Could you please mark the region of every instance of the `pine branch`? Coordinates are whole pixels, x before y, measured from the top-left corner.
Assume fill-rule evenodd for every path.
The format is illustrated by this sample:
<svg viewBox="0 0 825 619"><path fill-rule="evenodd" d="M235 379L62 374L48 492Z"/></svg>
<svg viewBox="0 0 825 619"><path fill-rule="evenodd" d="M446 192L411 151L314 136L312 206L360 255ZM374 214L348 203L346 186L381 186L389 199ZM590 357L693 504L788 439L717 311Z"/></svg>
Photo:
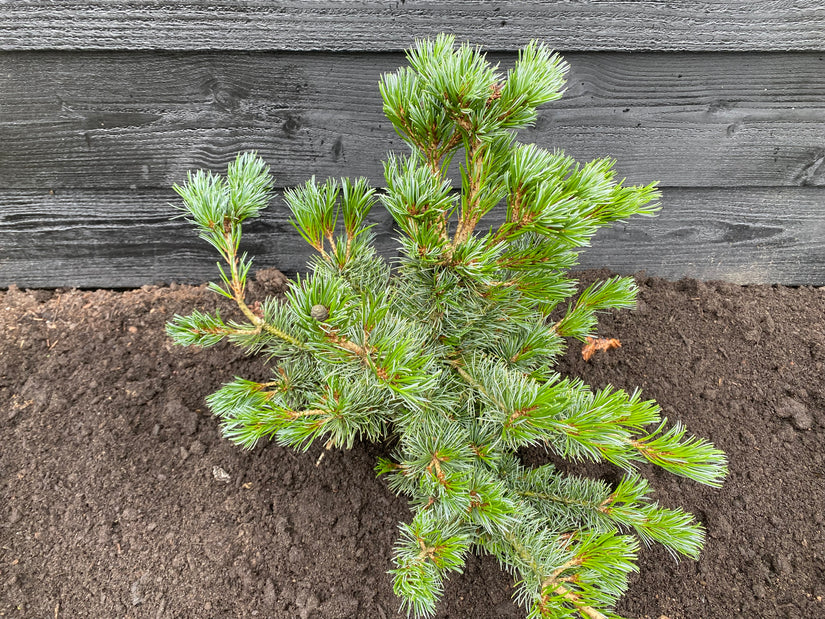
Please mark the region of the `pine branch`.
<svg viewBox="0 0 825 619"><path fill-rule="evenodd" d="M394 561L396 568L389 571L394 577L393 591L402 599L402 610L417 618L431 616L435 611L435 604L443 588L443 579L450 571L461 573L464 562L464 558L473 540L466 532L437 521L424 512L419 512L410 524L400 524L400 538L396 545Z"/></svg>
<svg viewBox="0 0 825 619"><path fill-rule="evenodd" d="M675 474L687 477L704 484L715 487L720 487L727 472L727 460L723 452L704 439L691 436L685 439L687 431L679 421L669 429L663 432L666 421L666 418L655 431L640 439L631 441L631 445L647 460Z"/></svg>
<svg viewBox="0 0 825 619"><path fill-rule="evenodd" d="M564 530L574 531L582 528L596 532L608 532L612 530L632 531L647 545L657 541L673 552L696 558L704 540L704 533L701 526L693 522L692 516L680 510L661 508L649 499L649 486L646 480L633 473L625 476L614 491L602 481L563 475L550 465L520 472L511 483L517 495L527 499L549 526Z"/></svg>
<svg viewBox="0 0 825 619"><path fill-rule="evenodd" d="M220 281L209 288L235 302L246 321L225 321L218 312L175 316L166 329L178 344L210 346L224 339L276 363L272 378L264 383L235 378L206 399L228 440L248 449L264 438L304 451L319 439L328 449L397 435L396 451L375 466L392 491L409 497L413 521L401 525L394 558L393 587L408 615L432 616L448 574L460 571L472 547L492 553L517 579L516 598L531 619L619 619L612 609L625 590L639 544L662 543L672 554L698 557L705 531L687 512L658 506L635 466L644 461L711 486L719 486L726 472L725 455L707 441L689 435L680 423L668 427L656 404L639 394L609 387L594 391L577 378L560 376L553 368L569 337L584 339L595 333L598 312L633 307L637 290L632 278L612 277L579 293L567 273L599 228L634 215L655 214L656 185L624 186L607 157L579 164L566 154L516 142L516 130L535 121L538 106L561 97L567 65L541 42L530 42L506 72L489 62L480 49L445 35L418 42L408 54L408 66L382 76L379 85L386 117L411 150L407 155L390 155L384 164L385 190L379 197L364 179L314 180L284 192L294 228L317 253L288 289L285 300L246 304L246 283L253 261L241 251L242 224L265 207L273 184L267 166L254 154L239 155L223 176L196 171L177 190L189 221L220 256ZM519 457L519 448L539 444L573 463L608 461L627 472L617 485L561 473L550 465L526 469ZM380 200L399 229L400 258L392 264L378 254L366 215ZM503 222L497 229L480 230L484 215L503 208ZM460 192L454 192L450 163L462 150Z"/></svg>
<svg viewBox="0 0 825 619"><path fill-rule="evenodd" d="M608 309L629 309L635 307L637 288L633 279L629 277L614 277L590 285L569 308L565 316L553 325L552 329L558 334L565 337L574 337L583 341L588 337L593 335L593 331L596 325L596 313Z"/></svg>
<svg viewBox="0 0 825 619"><path fill-rule="evenodd" d="M246 328L227 325L221 318L218 310L213 314L206 314L195 310L190 316L175 315L166 327L167 333L177 345L209 347L218 343L227 337L234 335L256 335L260 331L255 328Z"/></svg>

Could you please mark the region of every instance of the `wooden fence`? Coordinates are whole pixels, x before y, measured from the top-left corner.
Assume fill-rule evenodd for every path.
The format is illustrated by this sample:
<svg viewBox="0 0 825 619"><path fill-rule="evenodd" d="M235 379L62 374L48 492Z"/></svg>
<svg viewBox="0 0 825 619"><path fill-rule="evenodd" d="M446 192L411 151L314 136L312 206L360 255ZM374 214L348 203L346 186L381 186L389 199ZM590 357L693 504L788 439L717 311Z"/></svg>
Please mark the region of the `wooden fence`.
<svg viewBox="0 0 825 619"><path fill-rule="evenodd" d="M301 183L310 176L364 176L381 185L381 162L387 152L405 148L381 113L378 78L404 63L403 51L416 39L446 31L482 46L505 67L528 40L538 37L563 53L571 67L565 98L543 108L535 127L520 138L585 159L608 155L617 158L617 170L631 182L659 180L664 194L659 218L633 219L602 233L582 256L581 265L631 273L638 270L670 278L685 276L748 283L825 284L825 7L816 0L583 2L578 0L339 2L92 0L0 0L0 286L55 287L130 287L157 282L206 280L214 276L214 256L183 222L172 219L173 185L191 168L223 169L238 151L255 149L270 163L280 188ZM303 269L309 252L287 221L286 208L278 197L263 218L250 226L246 247L260 266L275 266L290 274ZM392 226L386 215L375 213L383 252L394 249Z"/></svg>

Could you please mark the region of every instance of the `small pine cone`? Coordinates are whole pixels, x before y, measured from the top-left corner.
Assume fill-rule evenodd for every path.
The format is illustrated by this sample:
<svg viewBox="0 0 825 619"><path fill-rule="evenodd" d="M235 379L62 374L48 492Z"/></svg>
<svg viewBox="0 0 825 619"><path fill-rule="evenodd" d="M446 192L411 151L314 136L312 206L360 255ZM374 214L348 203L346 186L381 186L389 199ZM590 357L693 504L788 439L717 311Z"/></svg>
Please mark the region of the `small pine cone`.
<svg viewBox="0 0 825 619"><path fill-rule="evenodd" d="M310 315L311 317L320 322L325 321L329 316L329 312L328 308L323 305L317 304L319 305L315 305L311 308Z"/></svg>

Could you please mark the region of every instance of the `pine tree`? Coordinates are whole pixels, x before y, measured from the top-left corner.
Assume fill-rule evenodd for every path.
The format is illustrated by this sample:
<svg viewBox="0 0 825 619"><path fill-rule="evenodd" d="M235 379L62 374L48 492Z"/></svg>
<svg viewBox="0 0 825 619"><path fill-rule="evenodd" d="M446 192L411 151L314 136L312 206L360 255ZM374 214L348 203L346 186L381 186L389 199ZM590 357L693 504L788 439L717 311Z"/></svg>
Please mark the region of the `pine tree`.
<svg viewBox="0 0 825 619"><path fill-rule="evenodd" d="M530 619L618 617L612 610L634 569L638 544L660 543L674 554L696 558L703 544L703 529L687 512L659 507L635 466L644 461L710 486L719 486L726 472L725 456L705 440L689 435L681 423L667 424L655 402L613 387L594 391L578 379L560 376L552 367L569 337L584 340L595 333L597 311L633 307L637 290L631 277L611 277L576 294L576 282L565 275L598 229L634 214L655 213L656 185L628 186L617 180L610 158L579 164L563 153L517 142L515 132L536 120L536 107L561 97L567 65L542 43L530 42L507 73L489 63L481 50L443 35L417 43L407 54L409 65L380 79L385 113L411 152L387 157L384 192L376 192L364 179L311 181L284 193L296 230L316 251L307 276L294 279L283 304L271 298L255 308L246 305L245 290L252 259L239 252L243 221L258 216L270 198L273 182L265 163L254 154L239 155L222 177L199 170L177 189L186 215L222 258L221 282L210 287L237 303L245 320L229 322L217 313L174 317L167 330L177 344L209 346L225 339L275 362L272 381L262 383L236 378L207 399L227 438L248 449L264 437L304 451L318 439L328 448L351 448L355 441L397 436L397 450L376 466L392 490L410 498L414 517L400 525L392 573L403 610L415 617L432 616L448 574L461 571L468 552L492 553L518 581L517 598ZM519 460L518 449L536 445L573 462L609 462L625 471L619 485L563 473L550 465L527 467ZM400 232L400 258L391 263L376 253L366 215L378 201L390 212ZM498 226L480 228L481 219L495 208L504 209ZM448 176L454 156L461 153L459 193Z"/></svg>

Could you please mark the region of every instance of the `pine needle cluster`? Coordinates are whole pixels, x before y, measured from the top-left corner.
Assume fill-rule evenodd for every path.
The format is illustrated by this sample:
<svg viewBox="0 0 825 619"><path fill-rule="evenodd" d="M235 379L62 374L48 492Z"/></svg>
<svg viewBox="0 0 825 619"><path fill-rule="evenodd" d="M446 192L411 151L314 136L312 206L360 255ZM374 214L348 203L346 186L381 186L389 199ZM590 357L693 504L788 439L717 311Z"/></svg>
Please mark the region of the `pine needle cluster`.
<svg viewBox="0 0 825 619"><path fill-rule="evenodd" d="M244 317L240 322L196 311L167 325L170 336L182 345L211 346L225 338L274 362L272 380L262 383L236 378L207 399L227 438L246 449L267 438L303 451L319 439L328 448L351 448L355 441L397 437L396 452L376 465L392 490L410 498L413 517L400 525L392 575L403 609L415 618L433 616L447 575L461 571L469 552L491 553L516 577L517 599L531 619L618 617L611 609L626 589L640 543L660 543L674 554L696 558L703 544L703 529L687 512L658 506L636 465L647 462L710 486L719 486L726 472L725 455L705 440L690 435L680 423L669 424L654 401L614 387L594 391L579 379L560 376L553 368L569 337L584 340L595 332L598 311L632 307L637 293L632 278L613 277L580 291L566 273L599 228L634 215L655 213L656 185L627 186L615 176L610 158L579 164L563 153L517 142L516 132L536 120L536 107L561 97L567 65L542 43L530 42L507 72L490 64L481 50L444 35L417 43L407 56L409 65L380 79L385 113L411 152L389 156L384 166L385 190L378 192L363 179L311 181L285 192L295 229L316 251L306 275L292 282L283 304L272 299L252 308L245 303L245 288L252 260L239 252L243 220L257 216L270 198L273 181L265 164L254 154L241 154L223 176L198 171L177 187L185 214L224 260L214 291L235 301ZM610 462L625 472L618 485L563 473L551 465L528 467L519 459L519 449L536 445L572 462ZM390 212L400 233L400 257L391 263L376 253L366 215L378 201ZM501 209L500 225L483 228L479 223L492 209ZM460 192L447 174L458 167Z"/></svg>

